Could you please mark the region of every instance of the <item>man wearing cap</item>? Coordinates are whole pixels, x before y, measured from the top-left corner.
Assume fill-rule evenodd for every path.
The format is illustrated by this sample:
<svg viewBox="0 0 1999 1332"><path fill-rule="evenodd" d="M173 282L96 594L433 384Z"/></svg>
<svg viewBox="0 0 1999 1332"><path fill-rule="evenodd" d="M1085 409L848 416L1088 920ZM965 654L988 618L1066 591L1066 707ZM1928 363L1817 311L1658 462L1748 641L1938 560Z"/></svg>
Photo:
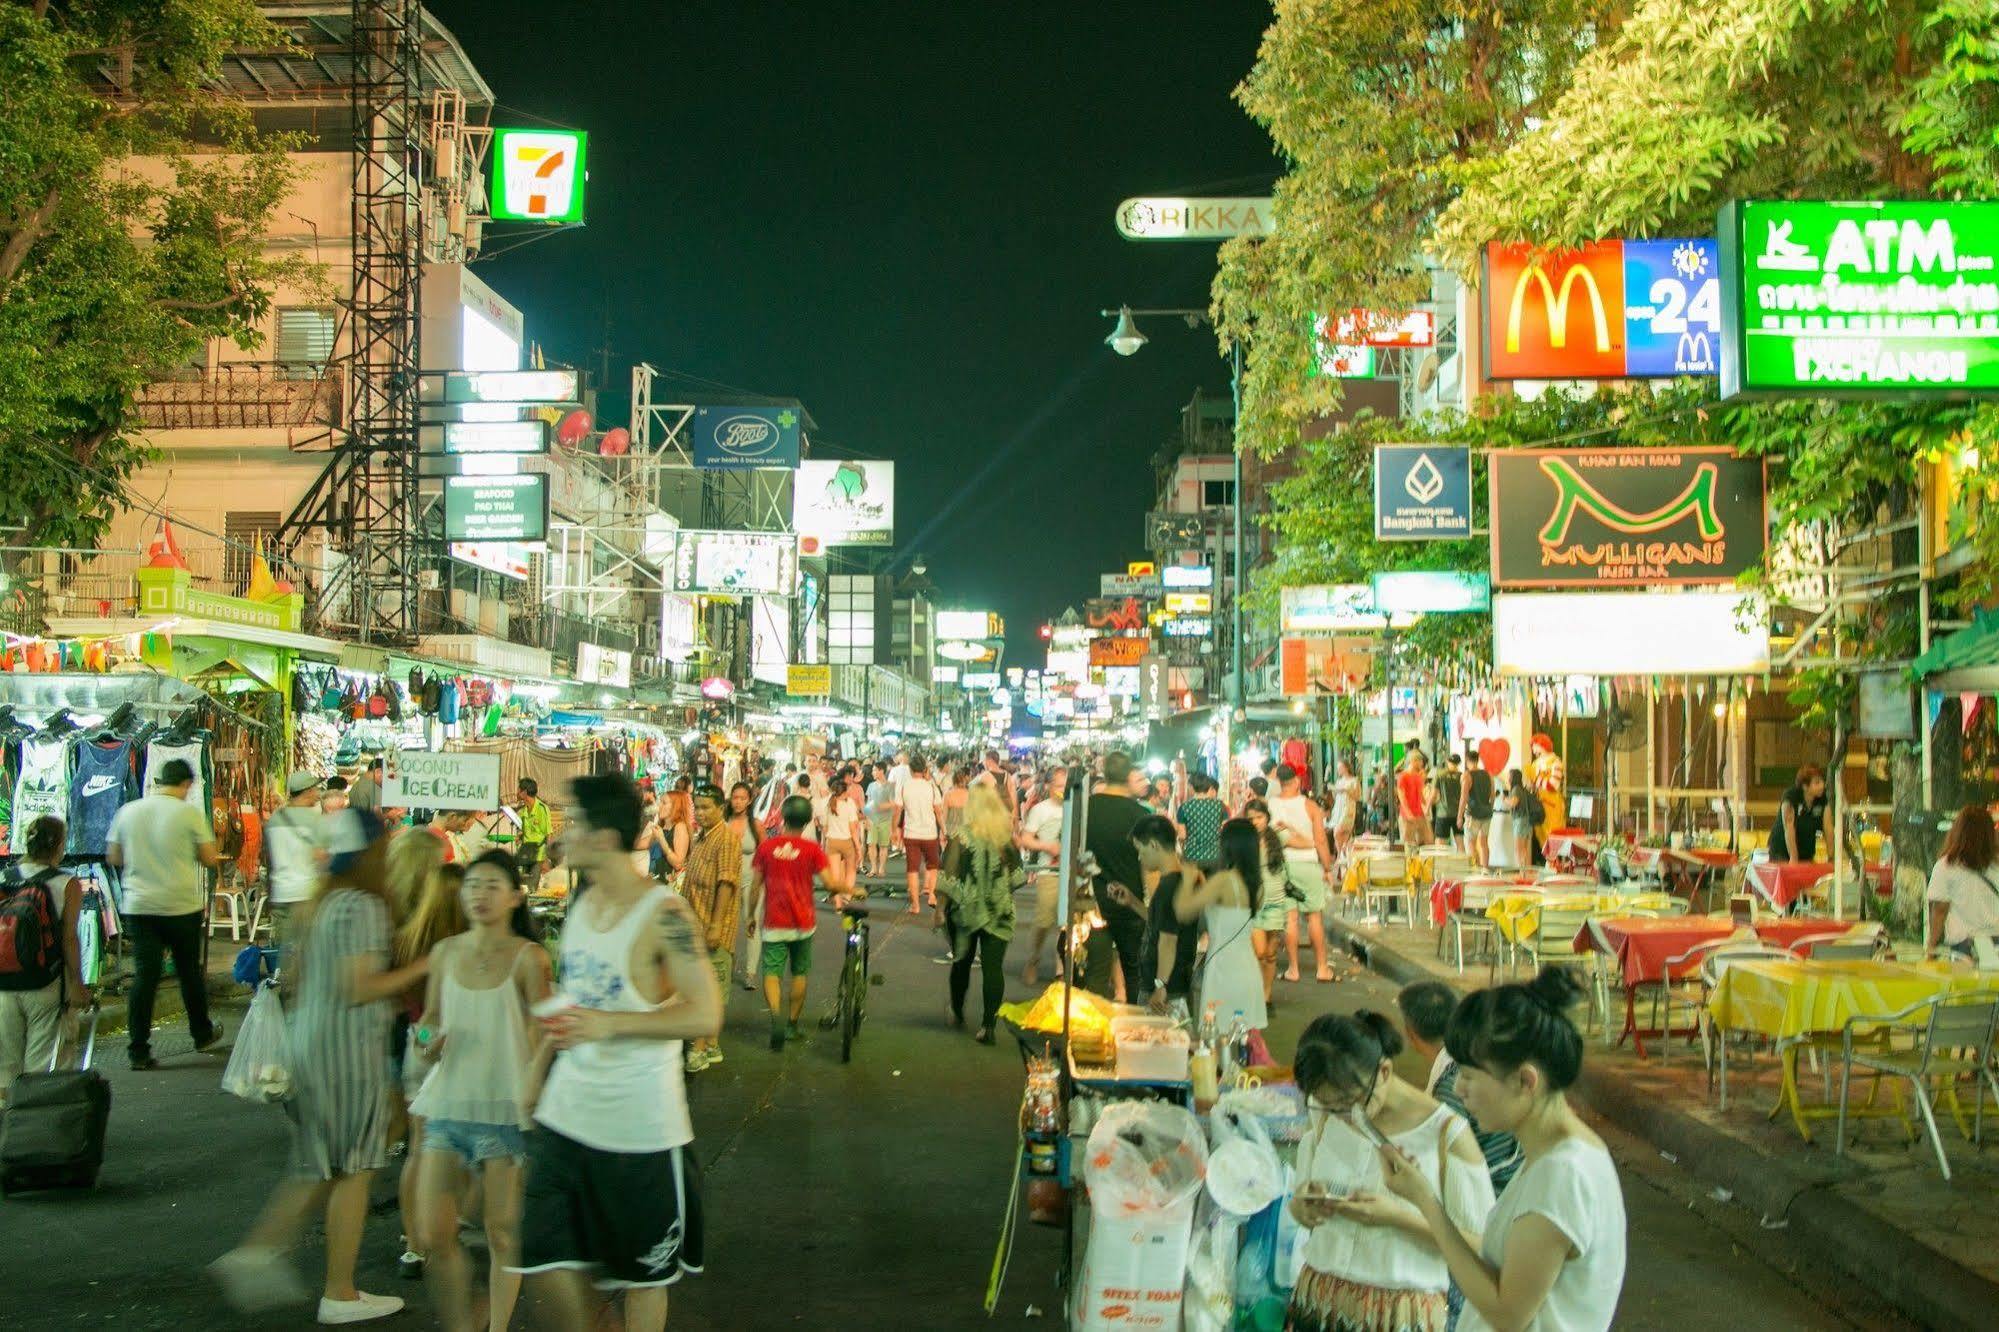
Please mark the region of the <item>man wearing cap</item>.
<svg viewBox="0 0 1999 1332"><path fill-rule="evenodd" d="M311 899L325 862L324 832L327 818L321 811L321 781L316 774L302 770L291 773L286 782L286 801L266 822L264 860L267 867L273 943L280 951L280 966L287 964L294 937L296 910Z"/></svg>

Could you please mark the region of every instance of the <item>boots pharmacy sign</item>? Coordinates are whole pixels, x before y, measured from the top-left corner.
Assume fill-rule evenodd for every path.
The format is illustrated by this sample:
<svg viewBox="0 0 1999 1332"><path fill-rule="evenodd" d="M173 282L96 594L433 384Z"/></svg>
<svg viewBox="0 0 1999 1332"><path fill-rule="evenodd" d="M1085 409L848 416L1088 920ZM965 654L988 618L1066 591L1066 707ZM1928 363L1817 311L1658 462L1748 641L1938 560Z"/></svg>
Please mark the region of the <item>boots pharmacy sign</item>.
<svg viewBox="0 0 1999 1332"><path fill-rule="evenodd" d="M575 130L496 128L493 133L493 171L490 194L492 218L499 221L546 223L581 223L584 219L587 134Z"/></svg>
<svg viewBox="0 0 1999 1332"><path fill-rule="evenodd" d="M1767 540L1764 462L1759 458L1743 457L1726 448L1504 449L1489 453L1493 583L1505 587L1580 587L1727 584L1762 562Z"/></svg>
<svg viewBox="0 0 1999 1332"><path fill-rule="evenodd" d="M1705 238L1636 241L1602 240L1571 250L1545 251L1528 244L1488 244L1482 287L1488 373L1494 380L1655 378L1719 373L1722 341L1722 297L1716 241Z"/></svg>
<svg viewBox="0 0 1999 1332"><path fill-rule="evenodd" d="M1722 211L1723 276L1730 327L1721 394L1961 396L1999 392L1999 203L1736 201Z"/></svg>

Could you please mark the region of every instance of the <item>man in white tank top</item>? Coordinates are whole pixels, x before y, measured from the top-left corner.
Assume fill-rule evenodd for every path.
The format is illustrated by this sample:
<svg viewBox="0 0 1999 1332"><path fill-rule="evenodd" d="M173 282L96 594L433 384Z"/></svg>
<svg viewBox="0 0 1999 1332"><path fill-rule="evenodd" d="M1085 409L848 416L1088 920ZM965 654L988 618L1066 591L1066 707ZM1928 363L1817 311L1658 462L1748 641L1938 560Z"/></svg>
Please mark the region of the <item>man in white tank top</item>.
<svg viewBox="0 0 1999 1332"><path fill-rule="evenodd" d="M553 1327L587 1327L595 1320L586 1280L601 1290L624 1291L624 1326L632 1332L658 1332L666 1326L667 1286L702 1267L702 1219L681 1059L682 1041L718 1033L723 997L701 942L699 924L683 900L639 874L630 861L639 830L641 799L635 784L621 775L577 778L563 836L571 863L589 887L571 897L562 942L562 1009L542 1021L555 1056L533 1112L521 1231L520 1271L529 1277Z"/></svg>
<svg viewBox="0 0 1999 1332"><path fill-rule="evenodd" d="M1316 979L1322 982L1333 981L1326 945L1323 914L1328 902L1331 861L1322 812L1316 802L1302 792L1302 776L1288 764L1280 764L1273 772L1281 791L1267 800L1271 825L1284 845L1287 875L1299 895L1298 912L1307 922L1316 963ZM1298 942L1295 918L1287 930L1289 970L1284 979L1298 981Z"/></svg>

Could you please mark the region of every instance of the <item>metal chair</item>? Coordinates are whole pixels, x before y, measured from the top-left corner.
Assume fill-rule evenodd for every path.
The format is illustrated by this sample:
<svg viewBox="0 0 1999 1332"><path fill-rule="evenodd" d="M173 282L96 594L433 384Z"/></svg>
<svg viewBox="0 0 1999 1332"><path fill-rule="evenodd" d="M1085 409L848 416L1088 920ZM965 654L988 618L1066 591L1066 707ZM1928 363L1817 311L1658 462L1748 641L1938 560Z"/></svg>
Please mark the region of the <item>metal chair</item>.
<svg viewBox="0 0 1999 1332"><path fill-rule="evenodd" d="M1752 935L1739 934L1728 939L1707 941L1667 964L1669 973L1675 962L1702 955L1699 973L1699 1010L1697 1020L1702 1042L1704 1064L1710 1071L1710 1080L1718 1085L1719 1108L1727 1109L1727 1031L1716 1032L1711 1017L1711 1001L1728 966L1736 962L1760 959L1795 960L1788 950L1761 943Z"/></svg>
<svg viewBox="0 0 1999 1332"><path fill-rule="evenodd" d="M1791 943L1789 951L1799 960L1840 961L1867 960L1875 956L1879 947L1879 939L1874 937L1857 938L1845 931L1803 936Z"/></svg>
<svg viewBox="0 0 1999 1332"><path fill-rule="evenodd" d="M1378 902L1384 904L1381 918L1385 925L1391 916L1387 905L1399 899L1403 906L1406 920L1414 926L1414 895L1410 883L1408 857L1402 852L1380 852L1368 856L1364 862L1364 880L1362 886L1363 914L1372 914Z"/></svg>
<svg viewBox="0 0 1999 1332"><path fill-rule="evenodd" d="M1975 1088L1974 1125L1968 1136L1974 1143L1982 1143L1983 1099L1988 1088L1999 1101L1999 1081L1995 1081L1992 1065L1995 1028L1999 1028L1999 994L1977 993L1933 997L1892 1014L1854 1017L1841 1028L1841 1078L1835 1156L1843 1156L1852 1071L1855 1067L1909 1081L1943 1177L1948 1182L1951 1173L1934 1117L1927 1085L1931 1079L1944 1079L1940 1092L1948 1101L1963 1131L1962 1108L1957 1104L1956 1085L1960 1075L1971 1075ZM1896 1047L1892 1040L1871 1046L1856 1044L1856 1028L1890 1028L1927 1009L1928 1021L1912 1047Z"/></svg>
<svg viewBox="0 0 1999 1332"><path fill-rule="evenodd" d="M1594 913L1587 910L1555 907L1536 904L1523 915L1521 934L1526 937L1525 949L1537 967L1553 962L1573 961L1577 954L1575 939L1585 928ZM1531 923L1531 931L1525 927Z"/></svg>
<svg viewBox="0 0 1999 1332"><path fill-rule="evenodd" d="M1497 955L1499 935L1496 923L1485 913L1492 901L1492 884L1504 882L1473 877L1464 881L1460 908L1449 913L1444 928L1453 937L1456 963L1459 974L1463 974L1465 957L1464 947L1466 934L1485 940L1491 958Z"/></svg>

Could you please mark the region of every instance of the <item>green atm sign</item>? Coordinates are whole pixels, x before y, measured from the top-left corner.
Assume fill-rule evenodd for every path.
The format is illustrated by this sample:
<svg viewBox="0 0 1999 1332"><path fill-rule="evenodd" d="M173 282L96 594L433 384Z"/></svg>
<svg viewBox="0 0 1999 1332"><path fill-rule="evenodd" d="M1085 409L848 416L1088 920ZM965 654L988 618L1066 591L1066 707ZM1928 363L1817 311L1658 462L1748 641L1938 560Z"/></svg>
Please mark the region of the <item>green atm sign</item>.
<svg viewBox="0 0 1999 1332"><path fill-rule="evenodd" d="M1999 393L1999 203L1737 201L1722 210L1720 237L1727 345L1721 369L1722 395L1865 396L1887 394L1942 396Z"/></svg>

